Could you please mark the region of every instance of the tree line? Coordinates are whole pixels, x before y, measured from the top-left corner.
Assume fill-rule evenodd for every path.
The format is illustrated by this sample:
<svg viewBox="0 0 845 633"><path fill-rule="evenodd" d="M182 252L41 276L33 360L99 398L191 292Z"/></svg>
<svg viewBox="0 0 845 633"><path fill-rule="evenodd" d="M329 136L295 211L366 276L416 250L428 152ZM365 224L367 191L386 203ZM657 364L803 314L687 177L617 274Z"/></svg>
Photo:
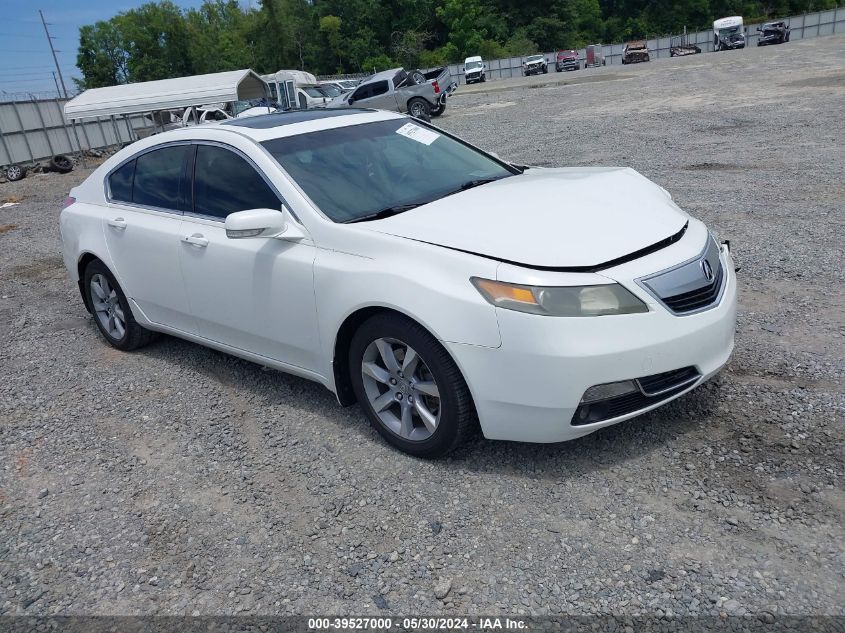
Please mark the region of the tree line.
<svg viewBox="0 0 845 633"><path fill-rule="evenodd" d="M75 80L81 89L246 68L265 73L283 69L303 69L318 74L360 73L397 66L426 68L462 61L466 56L477 55L490 59L655 36L709 28L715 18L741 14L749 22L835 7L838 0L336 0L259 0L256 6L244 7L236 0L207 0L198 8L182 9L170 0L160 0L118 14L109 19L81 27L77 64L83 76Z"/></svg>

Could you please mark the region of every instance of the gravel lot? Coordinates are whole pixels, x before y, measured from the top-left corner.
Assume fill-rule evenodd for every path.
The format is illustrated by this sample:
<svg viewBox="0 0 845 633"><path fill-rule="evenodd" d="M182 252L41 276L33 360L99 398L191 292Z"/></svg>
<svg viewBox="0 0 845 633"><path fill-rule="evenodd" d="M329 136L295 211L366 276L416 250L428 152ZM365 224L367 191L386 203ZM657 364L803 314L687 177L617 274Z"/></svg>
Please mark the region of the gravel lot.
<svg viewBox="0 0 845 633"><path fill-rule="evenodd" d="M105 345L61 266L57 228L59 202L87 172L36 175L0 186L0 200L18 196L23 202L0 213L0 614L545 614L752 614L765 621L788 614L845 614L845 429L845 291L845 151L845 38L838 36L768 47L460 88L439 124L508 159L542 165L629 164L671 191L679 204L732 242L740 271L741 302L736 353L721 377L661 410L570 443L545 446L475 440L442 462L417 461L385 446L356 408L342 409L323 387L169 337L130 355Z"/></svg>

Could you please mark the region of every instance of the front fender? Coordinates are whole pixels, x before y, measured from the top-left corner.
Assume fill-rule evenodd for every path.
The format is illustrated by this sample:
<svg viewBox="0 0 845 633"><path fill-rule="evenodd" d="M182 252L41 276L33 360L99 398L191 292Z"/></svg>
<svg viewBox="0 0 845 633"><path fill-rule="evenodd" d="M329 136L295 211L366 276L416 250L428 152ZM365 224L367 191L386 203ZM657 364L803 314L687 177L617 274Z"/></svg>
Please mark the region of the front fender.
<svg viewBox="0 0 845 633"><path fill-rule="evenodd" d="M379 253L377 248L371 258L335 251L320 251L315 261L314 276L318 324L326 365L321 373L332 376L331 363L339 330L349 316L360 310L368 308L385 308L399 312L418 322L440 341L495 348L501 345L496 310L483 299L470 282L472 276L495 278L496 262L435 246L407 240L401 251Z"/></svg>

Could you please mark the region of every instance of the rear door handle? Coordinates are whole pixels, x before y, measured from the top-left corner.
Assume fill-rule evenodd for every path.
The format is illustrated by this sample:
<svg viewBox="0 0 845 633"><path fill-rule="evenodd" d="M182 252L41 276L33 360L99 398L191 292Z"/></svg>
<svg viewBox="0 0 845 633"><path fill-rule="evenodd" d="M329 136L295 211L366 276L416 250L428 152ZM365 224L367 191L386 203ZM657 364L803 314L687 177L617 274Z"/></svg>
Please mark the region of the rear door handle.
<svg viewBox="0 0 845 633"><path fill-rule="evenodd" d="M209 242L209 240L199 233L195 233L195 234L183 237L182 240L183 242L194 246L199 248L203 248L207 246Z"/></svg>
<svg viewBox="0 0 845 633"><path fill-rule="evenodd" d="M120 230L124 230L127 226L127 222L121 217L111 219L107 221L108 225L113 228Z"/></svg>

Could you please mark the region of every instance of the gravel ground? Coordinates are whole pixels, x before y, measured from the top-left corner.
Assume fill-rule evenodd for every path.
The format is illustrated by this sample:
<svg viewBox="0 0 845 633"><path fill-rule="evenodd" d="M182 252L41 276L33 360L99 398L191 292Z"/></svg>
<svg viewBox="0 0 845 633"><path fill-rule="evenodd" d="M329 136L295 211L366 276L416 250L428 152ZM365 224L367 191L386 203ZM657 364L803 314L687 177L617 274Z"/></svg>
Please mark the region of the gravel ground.
<svg viewBox="0 0 845 633"><path fill-rule="evenodd" d="M778 46L518 80L458 92L439 124L506 158L542 165L617 164L633 166L671 191L678 203L732 242L740 269L741 301L736 352L721 377L658 411L569 443L544 446L475 440L444 461L421 462L386 447L356 408L342 409L323 387L168 337L134 354L115 352L104 343L62 268L57 231L59 202L86 173L37 175L0 186L0 201L15 195L23 202L0 213L0 614L461 614L752 614L765 621L788 614L845 614L845 512L843 432L845 184L845 38L836 36Z"/></svg>

